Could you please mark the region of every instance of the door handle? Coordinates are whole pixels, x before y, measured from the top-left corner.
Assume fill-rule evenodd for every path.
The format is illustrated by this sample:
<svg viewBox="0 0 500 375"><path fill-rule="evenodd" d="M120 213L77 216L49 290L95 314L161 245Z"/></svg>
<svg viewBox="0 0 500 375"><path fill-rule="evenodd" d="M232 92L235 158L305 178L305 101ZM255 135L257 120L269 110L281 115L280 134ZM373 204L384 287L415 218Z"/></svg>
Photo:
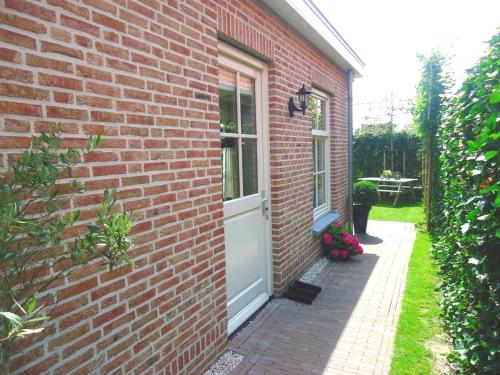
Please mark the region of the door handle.
<svg viewBox="0 0 500 375"><path fill-rule="evenodd" d="M262 198L261 205L262 209L262 213L263 215L267 215L268 208L267 205L268 200L269 199L265 198L265 193L263 190L261 193Z"/></svg>

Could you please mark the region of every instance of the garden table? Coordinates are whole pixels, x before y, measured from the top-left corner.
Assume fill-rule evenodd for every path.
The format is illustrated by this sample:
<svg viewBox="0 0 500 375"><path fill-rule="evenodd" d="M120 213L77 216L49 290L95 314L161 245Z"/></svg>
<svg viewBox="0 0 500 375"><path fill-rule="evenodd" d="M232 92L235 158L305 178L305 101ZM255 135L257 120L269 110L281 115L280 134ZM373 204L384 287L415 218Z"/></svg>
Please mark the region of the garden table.
<svg viewBox="0 0 500 375"><path fill-rule="evenodd" d="M396 194L395 199L393 205L394 206L398 203L400 195L411 192L414 197L415 186L414 188L413 184L419 179L411 178L403 178L397 179L393 178L371 177L367 177L363 178L358 178L358 180L366 181L370 181L376 183L381 193L385 193Z"/></svg>

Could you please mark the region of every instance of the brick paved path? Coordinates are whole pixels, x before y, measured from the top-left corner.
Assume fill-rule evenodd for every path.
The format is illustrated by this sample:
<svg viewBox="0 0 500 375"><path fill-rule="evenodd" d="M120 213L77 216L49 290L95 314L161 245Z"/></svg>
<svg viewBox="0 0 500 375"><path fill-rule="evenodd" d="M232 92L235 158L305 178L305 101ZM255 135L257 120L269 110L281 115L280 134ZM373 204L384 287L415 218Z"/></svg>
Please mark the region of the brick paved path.
<svg viewBox="0 0 500 375"><path fill-rule="evenodd" d="M230 374L285 374L289 375L300 374L387 374L389 370L394 336L399 315L407 268L415 233L413 224L407 223L369 221L368 235L359 238L365 247L365 254L346 263L329 263L315 281L323 290L311 306L283 299L272 300L261 313L230 342L230 348L247 356Z"/></svg>

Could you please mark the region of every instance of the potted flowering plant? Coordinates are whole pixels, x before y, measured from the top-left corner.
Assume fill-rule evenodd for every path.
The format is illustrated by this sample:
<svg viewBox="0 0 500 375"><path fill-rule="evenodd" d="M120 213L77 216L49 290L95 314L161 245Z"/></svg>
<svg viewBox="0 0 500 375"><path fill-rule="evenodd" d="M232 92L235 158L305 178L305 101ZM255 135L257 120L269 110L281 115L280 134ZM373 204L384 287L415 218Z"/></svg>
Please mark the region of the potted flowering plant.
<svg viewBox="0 0 500 375"><path fill-rule="evenodd" d="M390 178L393 176L393 172L390 170L383 170L381 176L381 178L389 179Z"/></svg>
<svg viewBox="0 0 500 375"><path fill-rule="evenodd" d="M377 185L368 181L358 181L353 186L353 212L354 230L356 234L365 234L368 221L369 212L372 206L380 200L380 194Z"/></svg>
<svg viewBox="0 0 500 375"><path fill-rule="evenodd" d="M322 242L323 248L327 257L332 260L348 260L357 255L361 255L363 253L363 249L359 242L358 238L355 236L350 234L346 227L342 227L339 223L332 223L322 235Z"/></svg>

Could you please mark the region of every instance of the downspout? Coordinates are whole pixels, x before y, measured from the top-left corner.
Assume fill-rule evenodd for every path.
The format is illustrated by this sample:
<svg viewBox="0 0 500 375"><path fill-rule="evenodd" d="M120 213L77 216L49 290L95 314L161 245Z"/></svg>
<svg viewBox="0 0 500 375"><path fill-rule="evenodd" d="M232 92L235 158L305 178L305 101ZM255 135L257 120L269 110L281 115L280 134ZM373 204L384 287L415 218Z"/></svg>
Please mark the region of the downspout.
<svg viewBox="0 0 500 375"><path fill-rule="evenodd" d="M353 72L350 68L347 73L348 73L348 94L347 98L348 114L348 185L348 202L349 222L349 226L352 234L353 226L353 200L352 196L353 176L353 105L352 94Z"/></svg>

